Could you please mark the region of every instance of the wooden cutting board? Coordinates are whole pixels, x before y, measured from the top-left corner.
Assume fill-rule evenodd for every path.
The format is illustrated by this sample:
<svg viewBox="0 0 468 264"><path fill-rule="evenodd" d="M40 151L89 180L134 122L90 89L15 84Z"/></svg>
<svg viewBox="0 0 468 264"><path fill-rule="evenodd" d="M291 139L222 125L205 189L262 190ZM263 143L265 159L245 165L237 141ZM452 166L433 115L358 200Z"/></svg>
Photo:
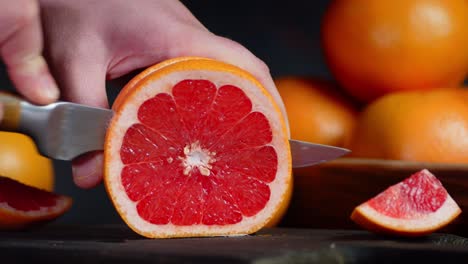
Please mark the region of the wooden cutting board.
<svg viewBox="0 0 468 264"><path fill-rule="evenodd" d="M428 260L440 261L444 263L468 263L468 239L458 236L443 234L433 234L427 237L416 239L401 239L377 236L364 231L350 230L331 230L276 228L263 230L253 235L234 237L197 238L175 239L147 239L139 236L123 225L113 226L48 226L35 230L16 232L0 232L0 255L1 263L78 263L82 264L99 263L253 263L261 264L292 263L412 263Z"/></svg>

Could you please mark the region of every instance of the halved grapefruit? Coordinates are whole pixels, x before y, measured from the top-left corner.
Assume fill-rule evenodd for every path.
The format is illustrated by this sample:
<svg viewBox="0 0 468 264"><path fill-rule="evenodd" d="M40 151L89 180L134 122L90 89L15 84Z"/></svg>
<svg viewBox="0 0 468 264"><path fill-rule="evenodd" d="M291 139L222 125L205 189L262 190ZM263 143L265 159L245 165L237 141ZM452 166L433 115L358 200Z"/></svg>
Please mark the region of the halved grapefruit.
<svg viewBox="0 0 468 264"><path fill-rule="evenodd" d="M289 204L292 186L291 159L286 122L278 106L263 86L249 73L235 66L211 59L192 57L175 58L152 66L130 81L118 96L113 106L115 113L107 131L104 155L104 182L107 191L117 211L130 228L141 235L152 238L207 236L224 236L254 233L263 227L277 223Z"/></svg>
<svg viewBox="0 0 468 264"><path fill-rule="evenodd" d="M363 227L373 232L385 234L407 236L417 236L429 234L438 230L444 227L453 221L457 216L461 214L461 210L457 204L452 198L439 180L430 172L426 168L413 174L409 177L401 182L391 186L376 196L356 207L350 216L352 220Z"/></svg>
<svg viewBox="0 0 468 264"><path fill-rule="evenodd" d="M42 223L53 220L62 215L69 210L72 204L72 198L67 196L58 194L26 185L10 178L0 176L0 229L18 229L28 227L35 224Z"/></svg>

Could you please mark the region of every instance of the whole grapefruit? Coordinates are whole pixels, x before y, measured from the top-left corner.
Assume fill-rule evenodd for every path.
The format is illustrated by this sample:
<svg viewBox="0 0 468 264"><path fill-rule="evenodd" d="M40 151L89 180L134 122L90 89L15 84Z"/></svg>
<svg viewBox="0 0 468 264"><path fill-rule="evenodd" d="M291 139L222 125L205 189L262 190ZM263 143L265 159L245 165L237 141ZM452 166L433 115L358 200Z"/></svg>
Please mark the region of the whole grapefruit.
<svg viewBox="0 0 468 264"><path fill-rule="evenodd" d="M321 31L322 42L327 64L334 76L350 93L361 101L368 102L378 97L391 92L407 90L424 90L441 87L447 87L459 84L464 80L468 72L468 5L466 0L398 0L392 1L370 0L337 0L331 2L324 16Z"/></svg>
<svg viewBox="0 0 468 264"><path fill-rule="evenodd" d="M320 78L301 76L283 76L275 78L275 83L285 105L288 117L292 138L305 141L342 147L350 135L354 127L358 113L357 108L348 96L341 92L338 88L332 81Z"/></svg>
<svg viewBox="0 0 468 264"><path fill-rule="evenodd" d="M436 90L398 92L386 95L374 101L365 108L358 119L357 124L350 141L347 146L353 152L348 156L426 162L468 163L468 100L468 90L460 88L441 88Z"/></svg>

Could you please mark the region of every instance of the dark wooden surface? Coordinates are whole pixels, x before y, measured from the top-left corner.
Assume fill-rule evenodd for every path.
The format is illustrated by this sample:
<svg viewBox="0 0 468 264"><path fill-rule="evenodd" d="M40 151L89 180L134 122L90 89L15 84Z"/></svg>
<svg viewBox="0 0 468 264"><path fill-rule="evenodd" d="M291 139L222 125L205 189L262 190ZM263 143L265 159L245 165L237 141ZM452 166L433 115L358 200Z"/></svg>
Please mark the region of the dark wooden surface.
<svg viewBox="0 0 468 264"><path fill-rule="evenodd" d="M294 170L294 191L290 207L281 224L286 227L315 228L330 228L349 229L358 228L350 219L351 212L355 207L373 197L390 186L399 182L408 177L413 173L425 168L429 169L442 183L452 197L458 204L462 211L461 215L453 222L441 231L467 237L468 233L468 178L468 165L419 163L415 162L393 161L342 158L312 167Z"/></svg>
<svg viewBox="0 0 468 264"><path fill-rule="evenodd" d="M468 263L468 239L452 235L436 233L424 238L412 239L400 239L378 236L363 231L343 230L293 229L280 228L266 229L252 235L236 237L194 238L180 239L148 239L138 236L125 226L121 225L89 226L78 226L48 225L40 229L17 232L0 232L0 255L3 263L150 263L273 263L411 263L428 260L441 261L448 263Z"/></svg>

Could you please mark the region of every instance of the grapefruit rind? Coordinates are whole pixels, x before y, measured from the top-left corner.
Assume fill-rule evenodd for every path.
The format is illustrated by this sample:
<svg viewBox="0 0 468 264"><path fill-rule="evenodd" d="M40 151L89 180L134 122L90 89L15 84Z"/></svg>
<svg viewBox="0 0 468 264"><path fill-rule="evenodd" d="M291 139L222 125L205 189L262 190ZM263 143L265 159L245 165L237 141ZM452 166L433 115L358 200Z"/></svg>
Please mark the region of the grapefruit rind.
<svg viewBox="0 0 468 264"><path fill-rule="evenodd" d="M149 67L134 77L124 86L115 99L112 106L113 110L117 110L122 104L125 100L128 94L131 93L134 88L138 85L141 80L155 72L165 67L178 62L188 60L205 59L207 58L195 57L176 57L178 58L169 59L162 62Z"/></svg>
<svg viewBox="0 0 468 264"><path fill-rule="evenodd" d="M210 59L196 58L184 58L171 63L164 63L160 66L153 66L153 70L148 70L141 76L136 76L132 88L129 88L120 101L115 114L110 123L105 142L104 154L104 181L106 189L118 213L130 228L141 236L152 238L215 236L226 236L252 234L267 225L275 224L286 209L290 199L292 186L292 165L286 124L285 119L279 107L264 87L249 73L232 65ZM172 86L185 79L208 79L218 87L227 84L241 87L252 102L252 111L262 112L270 122L273 138L270 144L276 149L278 164L275 180L270 183L271 195L269 200L263 210L251 217L244 216L243 220L238 223L229 225L202 225L178 226L171 224L160 225L152 224L142 219L137 212L136 205L127 195L120 178L121 172L124 166L120 158L120 150L126 130L133 124L138 123L137 114L139 107L147 100L160 93L171 93Z"/></svg>
<svg viewBox="0 0 468 264"><path fill-rule="evenodd" d="M56 201L56 205L53 207L43 207L39 210L29 211L23 211L17 210L13 208L6 203L0 203L0 229L13 229L18 228L25 227L31 224L52 220L62 215L71 208L72 204L72 198L65 196L60 196Z"/></svg>
<svg viewBox="0 0 468 264"><path fill-rule="evenodd" d="M434 213L426 214L422 214L412 219L401 219L387 216L377 211L366 203L360 205L353 210L351 217L352 220L363 227L371 231L384 234L395 235L418 236L432 233L446 226L461 214L461 210L451 196L447 194L446 202Z"/></svg>
<svg viewBox="0 0 468 264"><path fill-rule="evenodd" d="M71 197L64 195L56 194L50 191L27 185L17 180L2 176L0 176L1 184L0 196L2 201L0 203L0 229L4 230L24 228L33 225L50 221L62 215L71 208L73 201ZM47 203L43 202L44 197L47 197ZM22 205L18 208L14 206L20 204ZM25 205L27 209L23 209Z"/></svg>

